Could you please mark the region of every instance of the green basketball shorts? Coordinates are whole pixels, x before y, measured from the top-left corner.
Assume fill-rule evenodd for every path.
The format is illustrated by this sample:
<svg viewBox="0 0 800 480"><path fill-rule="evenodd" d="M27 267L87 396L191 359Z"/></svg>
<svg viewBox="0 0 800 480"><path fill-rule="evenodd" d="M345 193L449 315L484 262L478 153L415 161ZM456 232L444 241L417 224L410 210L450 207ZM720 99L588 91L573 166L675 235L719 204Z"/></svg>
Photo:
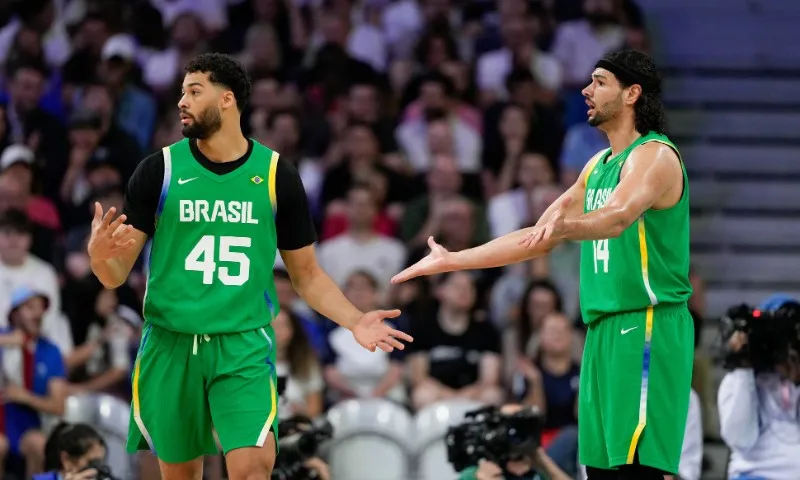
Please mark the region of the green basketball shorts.
<svg viewBox="0 0 800 480"><path fill-rule="evenodd" d="M640 464L677 474L687 417L691 384L694 349L694 326L692 318L685 304L675 305L660 305L642 310L609 316L589 325L581 369L579 393L579 460L586 466L607 469L633 463L637 451Z"/></svg>
<svg viewBox="0 0 800 480"><path fill-rule="evenodd" d="M205 455L218 453L216 437L224 453L243 447L262 447L271 429L277 438L277 388L275 366L275 338L271 326L239 333L215 335L194 335L173 332L148 323L144 328L132 378L133 395L127 451L152 450L160 460L169 463L183 463Z"/></svg>

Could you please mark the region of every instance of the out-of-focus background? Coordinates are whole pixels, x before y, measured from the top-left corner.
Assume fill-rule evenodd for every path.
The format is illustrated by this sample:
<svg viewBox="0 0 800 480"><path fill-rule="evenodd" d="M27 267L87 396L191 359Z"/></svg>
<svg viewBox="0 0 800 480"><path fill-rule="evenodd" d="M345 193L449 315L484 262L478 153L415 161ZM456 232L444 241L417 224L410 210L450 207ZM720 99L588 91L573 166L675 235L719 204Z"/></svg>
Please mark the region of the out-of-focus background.
<svg viewBox="0 0 800 480"><path fill-rule="evenodd" d="M582 89L596 61L605 53L629 47L652 54L663 73L671 136L681 150L691 180L693 309L700 333L693 386L702 412L703 479L725 479L729 452L720 440L716 393L723 372L717 360L717 320L730 304L756 303L774 291L800 292L800 102L796 101L800 77L800 3L775 0L7 0L0 5L0 325L6 325L15 289L26 286L48 297L42 334L59 348L69 386L66 418L93 422L109 440L111 464L121 478L140 478L137 458L121 453L128 421L129 378L139 339L145 264L118 290L105 290L90 272L86 249L92 202L122 208L126 181L144 156L182 138L176 108L184 64L199 52L231 53L249 69L254 89L241 123L246 134L280 152L282 161L294 163L301 174L319 232L318 256L325 269L359 308L400 307L405 313L398 323L417 337L411 351L372 355L358 348L349 334L314 313L294 294L288 276L275 266L283 313L274 324L280 338L279 368L289 376L281 416L326 414L339 427L326 455L335 479L370 480L409 478L442 479L442 431L470 406L485 402L520 401L546 408L546 442L566 441L563 463L574 468L575 403L583 336L578 304L578 244L563 245L546 258L506 268L452 275L390 288L390 277L423 255L430 234L450 250L465 249L532 223L575 178L590 157L608 144L602 133L586 125ZM22 475L26 454L12 448L5 462L10 475ZM446 386L450 398L442 402L425 387L433 383ZM7 360L3 366L7 389L19 375ZM31 420L32 431L49 426L48 418Z"/></svg>

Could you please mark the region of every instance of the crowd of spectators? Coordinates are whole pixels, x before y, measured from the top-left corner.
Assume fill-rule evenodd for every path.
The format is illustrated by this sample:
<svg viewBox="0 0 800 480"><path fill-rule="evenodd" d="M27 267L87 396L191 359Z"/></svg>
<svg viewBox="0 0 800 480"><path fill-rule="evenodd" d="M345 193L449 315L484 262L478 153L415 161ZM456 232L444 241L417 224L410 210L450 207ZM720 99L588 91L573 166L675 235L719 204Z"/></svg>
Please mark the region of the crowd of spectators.
<svg viewBox="0 0 800 480"><path fill-rule="evenodd" d="M405 314L397 321L417 339L407 351L369 353L358 347L350 334L312 312L293 292L288 275L277 264L276 279L282 311L274 323L279 346L277 370L289 377L280 415L318 415L333 403L347 398L384 397L418 410L438 400L461 397L494 403L513 401L536 405L546 412L548 442L563 434L573 450L553 458L567 471L575 472L575 408L583 337L578 306L578 244L563 244L546 257L504 269L454 274L389 287L391 276L426 253L426 238L433 236L448 249L465 249L535 222L544 209L571 183L592 155L608 145L602 133L586 125L581 90L601 55L622 48L648 49L642 14L632 0L476 0L464 3L445 0L17 0L0 5L0 264L0 326L10 327L0 349L11 351L35 333L19 326L40 313L43 342L61 351L20 397L26 408L58 416L64 396L90 391L130 398L129 376L143 321L140 315L146 276L145 263L117 290L105 290L91 273L86 250L93 201L122 209L126 181L144 156L182 138L177 108L183 64L202 51L231 53L247 67L254 87L241 123L246 134L281 153L281 161L293 163L300 172L319 231L318 256L323 267L358 308L399 307ZM44 422L31 418L27 424L6 433L0 453L24 458L32 471L41 466ZM43 409L31 396L51 399ZM702 297L694 305L702 313Z"/></svg>

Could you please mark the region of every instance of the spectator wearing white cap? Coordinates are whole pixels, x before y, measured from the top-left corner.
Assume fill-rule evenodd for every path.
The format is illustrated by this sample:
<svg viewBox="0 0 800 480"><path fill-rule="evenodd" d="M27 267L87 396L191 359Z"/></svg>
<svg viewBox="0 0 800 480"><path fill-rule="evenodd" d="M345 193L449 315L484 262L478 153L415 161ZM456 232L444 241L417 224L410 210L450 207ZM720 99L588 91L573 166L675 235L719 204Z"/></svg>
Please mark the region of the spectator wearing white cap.
<svg viewBox="0 0 800 480"><path fill-rule="evenodd" d="M20 186L23 196L25 209L33 222L49 229L60 230L61 225L58 211L52 201L40 195L34 194L35 166L35 154L31 149L23 145L14 144L5 148L0 155L0 175L7 175L14 179Z"/></svg>
<svg viewBox="0 0 800 480"><path fill-rule="evenodd" d="M35 193L35 154L31 149L23 145L14 144L7 147L0 154L0 214L13 207L25 212L33 225L34 233L34 238L31 252L40 257L49 260L53 257L55 240L61 228L61 220L56 206L50 199Z"/></svg>
<svg viewBox="0 0 800 480"><path fill-rule="evenodd" d="M153 96L130 81L136 65L137 51L137 46L134 40L130 35L118 34L109 38L103 46L101 56L102 62L99 67L98 73L100 77L111 89L116 101L116 107L115 118L118 125L129 134L134 136L142 150L147 150L150 145L157 117L157 106Z"/></svg>

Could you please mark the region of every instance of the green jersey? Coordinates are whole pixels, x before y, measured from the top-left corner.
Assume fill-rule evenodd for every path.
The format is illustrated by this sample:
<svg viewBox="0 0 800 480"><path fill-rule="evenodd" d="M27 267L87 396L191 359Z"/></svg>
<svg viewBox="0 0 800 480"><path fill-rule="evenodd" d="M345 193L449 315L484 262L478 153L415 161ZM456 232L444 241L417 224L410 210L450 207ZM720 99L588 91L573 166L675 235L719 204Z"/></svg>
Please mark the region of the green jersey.
<svg viewBox="0 0 800 480"><path fill-rule="evenodd" d="M691 295L692 289L689 280L690 242L690 223L688 177L681 161L684 181L682 197L673 207L660 210L649 209L617 238L581 241L580 284L580 301L584 322L590 323L611 314L643 309L652 305L685 303ZM624 151L612 157L610 149L600 153L587 172L584 207L584 212L590 212L603 206L618 184L623 166L630 153L638 146L650 142L659 142L667 145L680 155L676 147L666 136L652 132L636 140Z"/></svg>
<svg viewBox="0 0 800 480"><path fill-rule="evenodd" d="M217 175L202 167L193 157L188 139L164 148L164 176L153 235L144 311L146 321L175 332L194 334L210 334L244 332L268 326L279 310L272 272L277 252L275 175L279 154L254 141L249 159L238 168L224 175Z"/></svg>

